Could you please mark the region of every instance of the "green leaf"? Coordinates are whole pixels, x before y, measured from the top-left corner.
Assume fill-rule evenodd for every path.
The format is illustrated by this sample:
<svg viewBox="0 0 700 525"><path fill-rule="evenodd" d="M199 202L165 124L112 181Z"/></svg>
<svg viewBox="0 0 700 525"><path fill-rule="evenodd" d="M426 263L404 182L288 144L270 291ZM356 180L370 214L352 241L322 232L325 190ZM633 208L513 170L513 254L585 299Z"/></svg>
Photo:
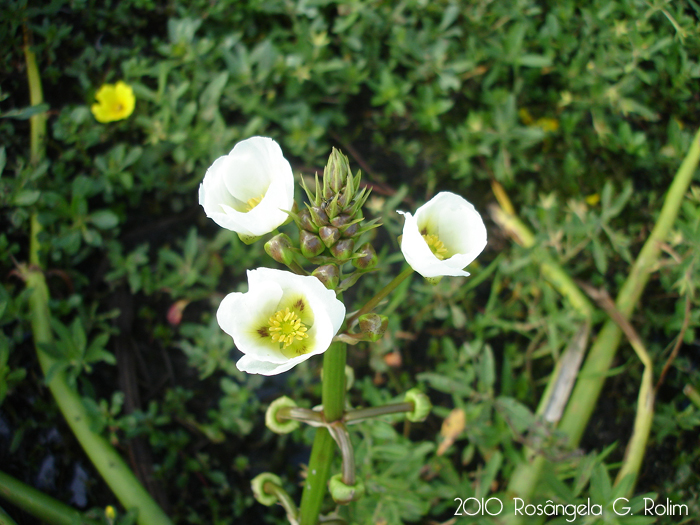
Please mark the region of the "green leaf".
<svg viewBox="0 0 700 525"><path fill-rule="evenodd" d="M478 378L480 392L484 393L488 393L492 392L495 381L495 365L493 353L489 345L484 345L479 361L478 367L479 371Z"/></svg>
<svg viewBox="0 0 700 525"><path fill-rule="evenodd" d="M42 193L38 190L22 190L15 195L14 201L14 205L19 206L29 206L35 204L38 200Z"/></svg>
<svg viewBox="0 0 700 525"><path fill-rule="evenodd" d="M539 68L552 67L552 58L541 55L533 54L524 54L517 57L515 61L516 64L527 67Z"/></svg>
<svg viewBox="0 0 700 525"><path fill-rule="evenodd" d="M599 463L594 467L591 479L590 491L592 500L595 501L605 502L610 501L612 492L612 485L607 471L604 464Z"/></svg>
<svg viewBox="0 0 700 525"><path fill-rule="evenodd" d="M88 220L98 228L102 230L106 230L111 229L117 226L119 222L119 218L113 211L104 209L106 210L100 210L93 213L89 216Z"/></svg>
<svg viewBox="0 0 700 525"><path fill-rule="evenodd" d="M12 110L11 110L2 114L0 114L0 118L11 118L19 120L26 120L35 115L45 112L49 109L49 104L45 103Z"/></svg>

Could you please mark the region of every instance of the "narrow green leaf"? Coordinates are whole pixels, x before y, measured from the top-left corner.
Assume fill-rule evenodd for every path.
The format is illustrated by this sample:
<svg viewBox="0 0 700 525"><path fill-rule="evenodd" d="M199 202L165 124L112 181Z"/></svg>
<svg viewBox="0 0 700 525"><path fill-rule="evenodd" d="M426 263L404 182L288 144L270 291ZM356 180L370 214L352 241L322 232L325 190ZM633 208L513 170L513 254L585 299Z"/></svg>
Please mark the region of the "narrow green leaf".
<svg viewBox="0 0 700 525"><path fill-rule="evenodd" d="M0 114L0 118L11 118L19 120L26 120L33 116L46 111L49 109L49 105L47 103L43 103L37 105L20 108L8 111L2 114Z"/></svg>

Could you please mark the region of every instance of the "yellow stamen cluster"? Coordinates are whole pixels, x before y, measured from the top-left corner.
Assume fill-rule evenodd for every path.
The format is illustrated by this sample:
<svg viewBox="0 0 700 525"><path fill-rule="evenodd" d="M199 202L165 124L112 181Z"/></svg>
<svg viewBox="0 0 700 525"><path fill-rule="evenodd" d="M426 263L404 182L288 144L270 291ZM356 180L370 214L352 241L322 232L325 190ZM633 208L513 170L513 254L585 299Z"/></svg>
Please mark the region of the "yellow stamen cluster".
<svg viewBox="0 0 700 525"><path fill-rule="evenodd" d="M444 260L447 254L447 249L442 241L434 234L423 234L424 239L431 251L439 260Z"/></svg>
<svg viewBox="0 0 700 525"><path fill-rule="evenodd" d="M246 212L248 212L255 208L256 206L260 204L260 203L264 197L264 194L262 194L258 197L254 197L247 200L246 205Z"/></svg>
<svg viewBox="0 0 700 525"><path fill-rule="evenodd" d="M269 332L273 342L279 342L283 344L283 348L287 348L296 340L301 340L308 337L307 331L308 329L301 321L297 314L288 308L278 311L269 318Z"/></svg>

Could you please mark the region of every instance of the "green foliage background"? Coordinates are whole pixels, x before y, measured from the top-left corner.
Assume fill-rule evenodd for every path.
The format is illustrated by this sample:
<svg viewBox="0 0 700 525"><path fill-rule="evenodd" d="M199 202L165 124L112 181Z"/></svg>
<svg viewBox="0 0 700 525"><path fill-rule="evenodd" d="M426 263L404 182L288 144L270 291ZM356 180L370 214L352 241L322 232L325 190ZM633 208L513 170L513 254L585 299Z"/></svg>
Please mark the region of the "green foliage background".
<svg viewBox="0 0 700 525"><path fill-rule="evenodd" d="M304 428L286 437L273 436L263 425L264 407L283 393L310 407L320 401L319 360L313 360L280 377L245 376L234 368L238 352L213 315L223 294L245 289L245 269L269 264L260 244L246 246L207 220L197 202L197 187L210 163L249 135L268 135L278 140L297 174L321 170L332 146L342 149L375 189L368 216L381 216L388 233L379 233L385 264L347 297L351 312L401 267L397 241L401 225L396 209L411 210L442 189L462 194L486 216L495 199L489 182L499 181L537 237L534 249L519 248L491 221L488 246L468 280L446 278L435 288L416 278L402 286L384 309L391 313L390 335L375 345L349 349L357 380L349 396L354 406L396 401L410 386L421 385L437 405L427 423L408 426L392 419L354 426L359 468L367 483L367 497L347 510L351 523L385 524L446 522L455 513L455 498L501 496L527 445L543 452L554 462L535 492L537 501L612 500L610 484L630 436L642 366L628 346L622 348L579 451L567 450L533 415L547 379L579 324L575 313L539 273L543 253L554 257L572 276L615 294L656 219L664 194L700 121L699 6L695 1L506 2L249 0L240 2L55 0L39 5L3 0L0 45L6 56L0 67L0 464L3 470L69 503L77 464L87 472L85 508L102 509L115 500L80 452L53 405L34 358L23 283L12 273L17 262L27 261L30 213L39 212L57 339L55 353L89 406L96 426L128 457L137 438L146 446L159 498L177 523L284 523L281 509L264 509L253 501L248 480L263 470L280 473L297 500L301 463L306 463L313 430ZM691 517L700 515L699 408L682 392L686 384L700 389L699 285L700 193L697 184L683 205L663 258L632 321L653 357L657 379L685 320L684 341L661 389L638 494L653 493L689 506ZM49 112L48 161L35 168L28 164L28 94L23 52L23 23L33 36ZM96 123L89 109L99 85L121 79L134 87L137 107L130 119L108 125ZM466 413L466 427L444 454L437 454L442 422L455 407ZM125 376L137 379L139 397L125 387ZM50 456L54 473L38 476ZM460 518L461 522L496 523L492 520ZM18 512L17 523L33 523ZM668 516L658 523L682 523Z"/></svg>

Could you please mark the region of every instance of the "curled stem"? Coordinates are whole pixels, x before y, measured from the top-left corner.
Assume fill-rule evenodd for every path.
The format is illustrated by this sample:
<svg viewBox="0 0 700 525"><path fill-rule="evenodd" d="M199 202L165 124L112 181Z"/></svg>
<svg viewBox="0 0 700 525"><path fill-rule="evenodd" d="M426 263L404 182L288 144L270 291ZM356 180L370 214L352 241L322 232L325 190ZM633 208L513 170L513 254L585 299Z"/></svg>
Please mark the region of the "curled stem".
<svg viewBox="0 0 700 525"><path fill-rule="evenodd" d="M338 421L329 426L329 432L340 448L342 460L342 480L344 484L350 486L355 485L355 468L354 451L348 431L342 421Z"/></svg>
<svg viewBox="0 0 700 525"><path fill-rule="evenodd" d="M298 510L295 503L286 491L275 483L267 482L263 486L263 488L266 493L274 495L277 499L279 503L285 510L288 520L291 525L298 525Z"/></svg>

